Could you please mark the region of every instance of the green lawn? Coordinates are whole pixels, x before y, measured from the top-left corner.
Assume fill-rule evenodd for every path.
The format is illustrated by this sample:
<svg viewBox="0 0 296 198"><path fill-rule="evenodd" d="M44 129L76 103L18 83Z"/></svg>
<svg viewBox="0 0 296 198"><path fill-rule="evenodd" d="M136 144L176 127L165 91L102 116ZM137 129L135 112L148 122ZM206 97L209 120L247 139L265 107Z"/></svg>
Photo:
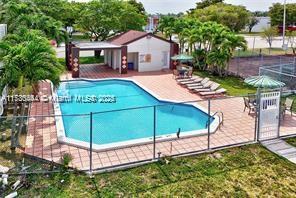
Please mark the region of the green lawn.
<svg viewBox="0 0 296 198"><path fill-rule="evenodd" d="M89 37L87 35L83 34L76 34L72 35L72 40L75 41L89 41Z"/></svg>
<svg viewBox="0 0 296 198"><path fill-rule="evenodd" d="M296 137L292 138L290 138L286 140L287 142L288 143L296 147Z"/></svg>
<svg viewBox="0 0 296 198"><path fill-rule="evenodd" d="M24 197L33 197L37 196L44 197L152 197L169 197L173 196L182 197L190 197L194 196L205 197L262 197L263 195L268 197L291 197L295 195L296 187L296 166L288 161L277 156L271 153L259 145L255 144L238 148L235 148L219 151L222 157L218 158L210 154L204 154L196 156L171 159L168 164L161 162L151 164L127 170L95 175L93 179L83 174L65 173L49 175L32 175L28 176L28 181L31 186L27 189L23 188L17 192Z"/></svg>
<svg viewBox="0 0 296 198"><path fill-rule="evenodd" d="M80 57L80 64L88 64L99 63L103 63L104 61L104 57L102 56L98 57L94 57L92 56L90 57ZM63 65L67 64L65 62L65 58L60 58L58 59L61 64Z"/></svg>
<svg viewBox="0 0 296 198"><path fill-rule="evenodd" d="M260 36L263 34L260 32L240 32L237 34L244 36L242 35L251 36Z"/></svg>
<svg viewBox="0 0 296 198"><path fill-rule="evenodd" d="M213 81L217 82L218 83L222 85L220 86L226 89L227 89L227 94L231 96L243 96L248 94L249 93L256 93L256 88L255 88L244 83L242 79L238 77L230 76L224 77L214 76L211 74L207 72L203 71L197 71L193 73L201 77L208 77Z"/></svg>

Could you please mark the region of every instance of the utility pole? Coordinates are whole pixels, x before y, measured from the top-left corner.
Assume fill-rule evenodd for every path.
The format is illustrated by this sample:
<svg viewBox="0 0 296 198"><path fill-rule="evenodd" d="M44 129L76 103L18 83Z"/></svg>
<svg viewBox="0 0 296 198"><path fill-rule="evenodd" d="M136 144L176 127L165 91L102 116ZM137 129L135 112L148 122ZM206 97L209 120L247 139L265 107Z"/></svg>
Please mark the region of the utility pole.
<svg viewBox="0 0 296 198"><path fill-rule="evenodd" d="M283 46L284 50L286 50L285 39L286 24L286 0L284 0L284 7L283 22Z"/></svg>

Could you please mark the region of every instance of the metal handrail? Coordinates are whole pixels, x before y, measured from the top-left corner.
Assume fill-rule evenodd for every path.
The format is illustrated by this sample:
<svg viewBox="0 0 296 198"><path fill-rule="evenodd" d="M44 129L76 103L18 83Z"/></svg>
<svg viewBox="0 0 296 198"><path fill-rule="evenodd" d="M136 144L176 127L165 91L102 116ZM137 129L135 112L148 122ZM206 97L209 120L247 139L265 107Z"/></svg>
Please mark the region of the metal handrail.
<svg viewBox="0 0 296 198"><path fill-rule="evenodd" d="M219 126L218 126L220 130L221 123L223 126L224 124L224 113L222 111L218 111L216 112L212 115L210 116L215 117L213 116L217 115L219 119ZM209 125L210 125L208 120L206 123L206 127L207 129ZM221 114L221 118L220 115L219 114Z"/></svg>

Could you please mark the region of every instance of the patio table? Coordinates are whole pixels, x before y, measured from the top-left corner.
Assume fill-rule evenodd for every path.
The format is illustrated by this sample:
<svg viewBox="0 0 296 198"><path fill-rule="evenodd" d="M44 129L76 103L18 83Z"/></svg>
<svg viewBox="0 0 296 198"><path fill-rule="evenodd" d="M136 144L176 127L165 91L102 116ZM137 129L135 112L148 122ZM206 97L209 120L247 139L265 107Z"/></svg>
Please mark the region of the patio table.
<svg viewBox="0 0 296 198"><path fill-rule="evenodd" d="M190 71L190 67L184 66L178 66L177 69L179 73L179 74L184 76L186 72Z"/></svg>

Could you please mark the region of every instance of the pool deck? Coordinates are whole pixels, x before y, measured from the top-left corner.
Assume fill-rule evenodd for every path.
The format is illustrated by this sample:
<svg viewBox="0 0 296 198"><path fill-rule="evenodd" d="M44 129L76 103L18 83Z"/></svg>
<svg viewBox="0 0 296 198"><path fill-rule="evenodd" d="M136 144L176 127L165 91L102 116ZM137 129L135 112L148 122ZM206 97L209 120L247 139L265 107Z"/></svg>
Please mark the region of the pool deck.
<svg viewBox="0 0 296 198"><path fill-rule="evenodd" d="M54 116L42 117L37 116L54 115L53 106L51 100L49 102L38 102L32 104L30 112L30 117L28 125L28 130L25 149L25 154L38 158L59 163L64 153L70 153L73 157L71 164L72 167L82 170L88 170L90 163L88 150L74 146L58 143ZM210 147L215 148L230 145L254 141L254 135L255 119L246 112L243 112L243 99L239 97L214 100L211 101L211 112L222 111L224 114L224 122L223 126L210 136ZM126 75L121 75L116 71L111 70L107 68L90 65L81 67L81 77L94 79L113 78L130 78L135 80L162 98L171 100L184 101L201 100L199 96L191 93L186 89L178 85L174 79L171 71L151 72L140 73L131 71ZM153 151L153 144L146 144L144 145L132 146L125 148L121 148L98 152L93 152L93 169L103 168L116 165L144 160L152 159ZM166 156L182 154L188 152L193 152L206 150L208 146L207 136L197 136L176 140L156 143L156 153L162 156ZM281 130L281 134L295 134L296 128L296 116L287 115L282 124ZM41 94L51 95L51 88L49 82L43 82L39 84ZM207 100L202 100L197 103L207 109ZM62 77L64 80L71 79L70 74L67 74Z"/></svg>

